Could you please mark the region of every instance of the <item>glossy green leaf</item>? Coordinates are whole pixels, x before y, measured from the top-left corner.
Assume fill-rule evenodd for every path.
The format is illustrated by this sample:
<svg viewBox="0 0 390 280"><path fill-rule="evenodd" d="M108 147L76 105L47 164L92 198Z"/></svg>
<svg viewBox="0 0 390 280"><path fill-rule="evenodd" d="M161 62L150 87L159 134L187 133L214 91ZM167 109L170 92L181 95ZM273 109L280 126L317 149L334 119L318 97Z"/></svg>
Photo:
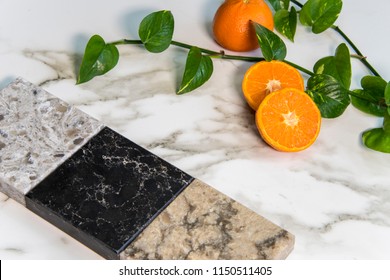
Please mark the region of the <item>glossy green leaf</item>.
<svg viewBox="0 0 390 280"><path fill-rule="evenodd" d="M352 67L351 62L350 53L349 49L345 43L341 43L336 49L334 59L336 68L339 75L339 80L343 86L347 89L349 89L351 84L352 76Z"/></svg>
<svg viewBox="0 0 390 280"><path fill-rule="evenodd" d="M288 9L290 2L290 0L268 0L268 1L274 9L276 11L277 11L281 9Z"/></svg>
<svg viewBox="0 0 390 280"><path fill-rule="evenodd" d="M259 24L255 22L252 22L254 26L262 53L266 61L277 60L284 60L287 54L287 49L285 44L282 39L273 32Z"/></svg>
<svg viewBox="0 0 390 280"><path fill-rule="evenodd" d="M388 113L386 113L384 117L383 124L383 129L385 133L390 134L390 114Z"/></svg>
<svg viewBox="0 0 390 280"><path fill-rule="evenodd" d="M322 74L318 74L311 77L308 81L307 88L307 92L312 98L319 108L321 112L321 116L325 118L335 118L339 116L343 113L350 103L350 100L348 92L336 79L331 76Z"/></svg>
<svg viewBox="0 0 390 280"><path fill-rule="evenodd" d="M385 91L387 84L381 77L371 76L370 75L362 78L361 81L361 85L363 89L358 89L353 91L353 96L351 97L352 105L358 109L366 113L376 116L383 117L385 113L386 109L385 102Z"/></svg>
<svg viewBox="0 0 390 280"><path fill-rule="evenodd" d="M363 99L372 103L377 103L379 104L378 100L374 93L371 90L367 89L356 89L358 90L353 90L351 95L361 99Z"/></svg>
<svg viewBox="0 0 390 280"><path fill-rule="evenodd" d="M276 12L274 16L275 28L276 30L290 40L293 41L295 36L297 25L297 13L294 7L293 8L292 6L291 11L289 11L285 9L281 9Z"/></svg>
<svg viewBox="0 0 390 280"><path fill-rule="evenodd" d="M336 68L335 70L334 57L332 56L328 56L320 59L316 62L313 68L314 73L319 74L324 74L329 75L337 79L338 79L338 74Z"/></svg>
<svg viewBox="0 0 390 280"><path fill-rule="evenodd" d="M200 49L196 47L191 47L187 57L184 74L181 85L177 93L178 94L183 94L192 91L197 88L204 84L211 77L213 70L213 64L211 58L202 54Z"/></svg>
<svg viewBox="0 0 390 280"><path fill-rule="evenodd" d="M110 70L115 67L119 59L119 54L118 50L115 45L111 44L106 44L103 38L98 35L93 35L90 39L87 44L82 62L80 66L77 84L85 83L95 77L106 73Z"/></svg>
<svg viewBox="0 0 390 280"><path fill-rule="evenodd" d="M389 82L386 87L385 90L384 96L385 100L385 103L387 107L387 111L390 116L390 82Z"/></svg>
<svg viewBox="0 0 390 280"><path fill-rule="evenodd" d="M371 91L372 93L373 94L379 98L383 98L384 96L384 92L387 85L386 81L383 78L375 76L367 75L369 76L364 76L361 80L361 85L363 89Z"/></svg>
<svg viewBox="0 0 390 280"><path fill-rule="evenodd" d="M383 104L385 100L385 93L387 85L386 81L381 78L382 77L372 76L369 75L364 77L361 80L361 85L363 89L364 96L362 96L363 100L364 98L370 101L375 102L378 104Z"/></svg>
<svg viewBox="0 0 390 280"><path fill-rule="evenodd" d="M154 12L145 17L141 22L139 28L139 36L145 47L149 51L154 53L158 53L163 51L167 49L171 43L173 35L174 27L174 17L170 11L163 10L163 11Z"/></svg>
<svg viewBox="0 0 390 280"><path fill-rule="evenodd" d="M337 19L341 11L342 7L342 0L308 0L303 6L300 12L300 22L304 25L312 27L312 32L317 34L322 32L332 26Z"/></svg>
<svg viewBox="0 0 390 280"><path fill-rule="evenodd" d="M353 106L361 111L369 114L374 116L383 117L386 110L385 106L380 106L370 94L365 91L361 89L359 89L353 91L354 95L362 96L360 98L356 96L351 96L351 102Z"/></svg>
<svg viewBox="0 0 390 280"><path fill-rule="evenodd" d="M383 126L382 128L377 128L366 131L362 134L362 139L365 146L373 150L378 151L385 153L390 153L390 114L386 113L384 117Z"/></svg>
<svg viewBox="0 0 390 280"><path fill-rule="evenodd" d="M314 66L314 72L317 74L324 74L329 75L333 77L338 81L348 90L351 84L352 73L352 69L349 49L346 44L342 43L337 48L334 56L325 57L319 60Z"/></svg>

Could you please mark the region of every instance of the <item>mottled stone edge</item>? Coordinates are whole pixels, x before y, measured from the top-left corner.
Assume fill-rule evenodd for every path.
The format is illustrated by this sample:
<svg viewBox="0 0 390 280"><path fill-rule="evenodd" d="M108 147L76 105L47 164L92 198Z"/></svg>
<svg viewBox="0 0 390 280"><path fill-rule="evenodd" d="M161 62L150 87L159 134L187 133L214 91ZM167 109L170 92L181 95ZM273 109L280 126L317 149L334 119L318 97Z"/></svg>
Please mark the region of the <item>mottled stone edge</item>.
<svg viewBox="0 0 390 280"><path fill-rule="evenodd" d="M62 99L52 94L46 90L30 82L22 77L17 77L16 79L0 90L0 97L2 92L10 88L15 84L20 83L31 88L31 90L38 89L45 91L45 93L49 94L67 104L75 110L80 112L80 113L84 114L95 121L101 125L95 132L87 136L89 137L84 138L84 143L70 153L62 158L58 162L58 166L62 165L62 164L72 156L86 144L95 136L106 127L105 125L93 117L74 106L66 102ZM19 190L12 187L6 182L0 178L0 191L17 202L26 207L26 199L25 197L29 191L30 191L41 182L56 169L52 170L48 170L41 176L39 180L36 181L36 185L24 193ZM9 191L6 190L9 189Z"/></svg>
<svg viewBox="0 0 390 280"><path fill-rule="evenodd" d="M294 248L295 236L224 194L218 191L199 180L195 179L193 183L188 186L186 190L173 201L134 241L130 246L120 253L120 259L126 260L145 259L252 259L286 259ZM181 228L187 226L182 223L194 209L190 209L193 205L190 201L196 193L196 189L203 190L209 195L218 197L218 201L214 201L217 205L211 205L207 202L201 204L211 208L218 207L219 202L231 204L233 212L236 210L241 212L231 220L242 221L242 219L236 220L243 216L250 218L250 221L245 220L241 225L245 224L244 228L253 234L251 230L255 230L255 235L248 234L254 238L249 240L244 233L244 240L239 232L236 236L238 239L232 247L228 243L230 253L225 254L224 250L208 247L211 251L198 254L193 254L185 248L189 244L199 242L199 236L192 235L192 229L186 233L183 232L184 235L189 234L188 238L182 238L180 234ZM241 245L240 240L249 242L252 253L241 250ZM176 213L181 211L183 207L183 202L187 203L189 207L188 212L182 213ZM262 233L258 233L259 227L253 226L249 223L254 221L261 224ZM213 213L213 210L205 212L199 212L203 215L197 217L205 217ZM240 252L236 255L232 249L237 248ZM162 252L166 250L171 251L168 253ZM165 243L166 238L171 240ZM207 236L208 232L202 232ZM182 245L180 242L188 243ZM200 243L201 246L208 245ZM172 233L173 237L169 237ZM164 242L163 246L160 242Z"/></svg>

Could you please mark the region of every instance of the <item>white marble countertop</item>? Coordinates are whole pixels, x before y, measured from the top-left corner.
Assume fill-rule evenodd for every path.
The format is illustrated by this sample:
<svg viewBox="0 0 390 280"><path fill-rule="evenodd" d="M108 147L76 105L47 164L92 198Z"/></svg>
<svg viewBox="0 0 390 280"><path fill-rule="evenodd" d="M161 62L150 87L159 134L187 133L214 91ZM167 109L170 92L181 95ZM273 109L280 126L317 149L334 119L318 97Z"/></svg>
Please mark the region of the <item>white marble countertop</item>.
<svg viewBox="0 0 390 280"><path fill-rule="evenodd" d="M214 74L206 84L194 92L181 96L175 94L182 74L187 52L174 46L160 54L152 54L137 46L120 46L121 57L118 66L106 75L79 86L75 85L77 67L87 41L95 33L110 41L126 38L138 39L137 31L140 20L151 12L164 9L171 10L175 18L175 40L215 50L221 49L210 36L210 23L221 0L184 1L180 0L160 1L147 0L135 1L112 0L108 2L94 1L2 0L0 6L0 88L19 76L40 85L50 92L97 118L112 128L192 175L211 185L294 234L296 238L295 248L288 259L390 259L390 155L376 152L364 148L359 139L363 130L379 126L382 120L364 114L350 106L340 118L323 121L319 138L313 146L299 153L283 153L275 151L264 144L256 130L253 114L244 101L240 88L243 75L250 64L245 62L214 60ZM98 255L0 193L0 259L101 259ZM354 41L385 79L390 79L390 64L388 26L389 1L345 0L343 10L337 23ZM286 42L288 47L287 59L310 69L319 58L332 54L342 39L331 29L320 35L313 35L300 26L297 32L295 44ZM358 61L353 61L353 75L352 88L358 88L361 77L368 73ZM258 50L247 55L262 55Z"/></svg>

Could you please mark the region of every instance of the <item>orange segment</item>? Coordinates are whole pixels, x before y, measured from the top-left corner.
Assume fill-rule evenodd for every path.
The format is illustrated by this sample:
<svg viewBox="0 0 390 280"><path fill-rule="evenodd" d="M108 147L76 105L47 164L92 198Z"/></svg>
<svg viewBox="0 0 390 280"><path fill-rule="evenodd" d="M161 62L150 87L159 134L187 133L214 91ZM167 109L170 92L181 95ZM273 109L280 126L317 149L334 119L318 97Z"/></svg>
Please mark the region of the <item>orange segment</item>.
<svg viewBox="0 0 390 280"><path fill-rule="evenodd" d="M265 61L259 62L253 65L248 69L243 78L242 87L243 94L248 104L253 110L257 110L260 104L267 94L285 88L295 88L304 91L304 81L298 70L284 62L275 60L269 62Z"/></svg>
<svg viewBox="0 0 390 280"><path fill-rule="evenodd" d="M319 133L321 124L321 115L319 109L310 97L303 91L292 88L288 88L268 94L264 99L260 105L256 113L256 125L262 137L270 146L279 151L294 152L304 150L314 143Z"/></svg>

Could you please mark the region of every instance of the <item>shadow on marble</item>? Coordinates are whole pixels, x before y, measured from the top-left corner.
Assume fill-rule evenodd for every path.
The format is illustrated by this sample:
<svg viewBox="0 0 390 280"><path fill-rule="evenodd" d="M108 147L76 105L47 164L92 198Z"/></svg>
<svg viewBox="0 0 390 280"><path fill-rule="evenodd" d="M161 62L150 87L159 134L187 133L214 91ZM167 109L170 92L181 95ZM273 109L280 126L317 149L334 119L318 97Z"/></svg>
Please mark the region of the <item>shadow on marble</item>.
<svg viewBox="0 0 390 280"><path fill-rule="evenodd" d="M85 34L79 33L72 38L73 52L72 57L73 63L73 67L76 79L77 81L77 78L81 64L84 55L85 49L85 48L89 40L89 37Z"/></svg>
<svg viewBox="0 0 390 280"><path fill-rule="evenodd" d="M120 25L123 29L126 38L137 39L139 39L138 31L139 27L140 22L141 23L142 19L148 15L153 12L156 12L156 10L149 9L143 8L144 9L133 10L135 9L129 10L127 11L122 14L118 21Z"/></svg>
<svg viewBox="0 0 390 280"><path fill-rule="evenodd" d="M222 3L222 1L208 0L204 5L202 10L203 12L203 25L209 36L209 38L213 38L214 36L212 29L214 16L217 10Z"/></svg>
<svg viewBox="0 0 390 280"><path fill-rule="evenodd" d="M13 81L17 78L12 76L8 76L6 77L1 80L0 81L0 90L4 88L13 82Z"/></svg>

